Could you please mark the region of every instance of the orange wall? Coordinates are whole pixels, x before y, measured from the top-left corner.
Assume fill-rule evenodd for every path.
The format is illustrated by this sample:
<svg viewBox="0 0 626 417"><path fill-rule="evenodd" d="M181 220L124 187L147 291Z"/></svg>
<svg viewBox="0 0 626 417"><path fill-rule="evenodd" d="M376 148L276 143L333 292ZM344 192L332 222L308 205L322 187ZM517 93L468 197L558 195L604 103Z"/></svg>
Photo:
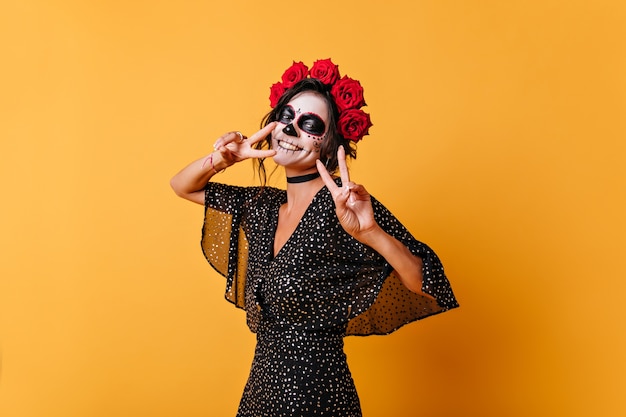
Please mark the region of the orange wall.
<svg viewBox="0 0 626 417"><path fill-rule="evenodd" d="M268 108L269 87L292 61L332 57L344 72L362 81L374 125L352 167L353 177L385 203L414 233L441 254L462 308L406 327L389 337L349 338L346 347L366 416L488 417L624 415L626 374L624 316L626 177L626 7L624 1L471 1L423 0L286 2L283 9L262 8L256 0L204 1L4 0L0 8L0 120L2 193L0 287L0 415L7 417L233 416L251 362L254 337L245 328L244 315L223 301L223 282L204 261L199 248L202 208L177 199L168 187L168 178L186 163L208 152L216 136L234 128L251 134ZM237 184L253 184L248 164L229 169L220 179Z"/></svg>

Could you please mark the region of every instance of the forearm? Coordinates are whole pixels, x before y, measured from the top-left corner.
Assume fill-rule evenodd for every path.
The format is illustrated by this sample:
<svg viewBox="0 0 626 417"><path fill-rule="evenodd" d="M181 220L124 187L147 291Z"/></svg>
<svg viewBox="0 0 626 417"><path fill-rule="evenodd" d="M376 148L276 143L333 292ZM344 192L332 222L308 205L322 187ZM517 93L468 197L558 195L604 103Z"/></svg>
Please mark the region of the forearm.
<svg viewBox="0 0 626 417"><path fill-rule="evenodd" d="M215 174L228 167L227 163L221 156L219 152L214 152L189 164L179 172L170 180L170 184L175 193L182 198L202 204L204 204L204 198L203 191L207 183Z"/></svg>
<svg viewBox="0 0 626 417"><path fill-rule="evenodd" d="M377 226L365 236L363 242L382 255L392 267L403 284L411 291L420 294L427 295L422 290L423 275L422 270L423 263L421 258L412 254L408 248L401 242L387 233L381 227Z"/></svg>

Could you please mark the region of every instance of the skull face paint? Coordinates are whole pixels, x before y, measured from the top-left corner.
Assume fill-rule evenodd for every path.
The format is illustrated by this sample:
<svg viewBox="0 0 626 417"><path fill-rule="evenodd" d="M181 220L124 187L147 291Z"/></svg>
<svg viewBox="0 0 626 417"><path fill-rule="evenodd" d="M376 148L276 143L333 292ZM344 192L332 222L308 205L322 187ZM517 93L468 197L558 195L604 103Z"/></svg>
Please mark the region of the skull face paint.
<svg viewBox="0 0 626 417"><path fill-rule="evenodd" d="M301 114L301 108L296 112L291 104L287 104L279 114L278 122L288 125L282 130L287 134L291 136L299 136L293 125L294 121L301 130L313 136L322 137L326 131L326 125L320 116L311 112ZM299 115L296 119L297 113Z"/></svg>
<svg viewBox="0 0 626 417"><path fill-rule="evenodd" d="M272 133L272 147L278 152L274 159L279 165L287 166L297 160L303 162L307 159L308 169L315 168L315 161L319 156L321 145L326 137L329 124L329 109L326 100L316 92L304 92L297 95L287 104L282 108L278 110L277 117L278 124Z"/></svg>

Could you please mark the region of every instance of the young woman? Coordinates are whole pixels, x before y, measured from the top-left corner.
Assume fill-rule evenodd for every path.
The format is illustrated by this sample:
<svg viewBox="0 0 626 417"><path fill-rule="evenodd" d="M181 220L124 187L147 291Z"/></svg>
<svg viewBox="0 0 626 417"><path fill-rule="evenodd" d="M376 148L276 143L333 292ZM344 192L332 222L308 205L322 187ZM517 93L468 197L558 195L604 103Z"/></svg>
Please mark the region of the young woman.
<svg viewBox="0 0 626 417"><path fill-rule="evenodd" d="M239 132L227 132L216 141L213 152L191 163L172 178L171 185L178 196L206 206L202 245L206 258L216 270L226 277L226 298L247 312L247 324L257 335L257 344L249 378L239 406L238 416L361 416L359 401L343 350L343 337L347 335L387 334L405 324L458 306L439 260L429 247L415 239L387 209L369 194L363 186L350 180L345 156L356 157L355 144L367 133L371 123L368 115L361 109L365 104L360 83L348 77L340 77L338 67L329 60L318 60L310 70L302 63L295 63L283 74L282 82L272 85L270 99L273 109L263 120L263 128L248 138ZM214 175L234 164L251 158L259 162L260 187L229 186L211 181ZM265 185L266 172L264 162L268 157L285 170L288 187L284 190Z"/></svg>

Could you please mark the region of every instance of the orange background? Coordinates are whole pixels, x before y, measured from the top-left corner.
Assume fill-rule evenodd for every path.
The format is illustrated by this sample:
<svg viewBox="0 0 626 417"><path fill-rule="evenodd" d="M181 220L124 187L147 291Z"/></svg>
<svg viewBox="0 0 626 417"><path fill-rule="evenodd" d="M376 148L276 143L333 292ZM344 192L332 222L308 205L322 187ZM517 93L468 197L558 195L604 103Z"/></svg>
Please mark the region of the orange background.
<svg viewBox="0 0 626 417"><path fill-rule="evenodd" d="M626 415L623 390L626 385L624 276L626 189L626 4L622 1L464 1L436 0L336 1L264 3L253 0L206 1L4 0L0 8L0 117L2 197L0 287L0 415L8 417L234 416L252 357L254 337L245 326L244 314L223 300L223 281L203 259L199 246L202 208L174 197L168 179L186 163L207 153L216 137L232 129L252 134L268 107L269 87L295 59L310 63L331 56L343 72L362 81L374 126L361 144L351 177L364 185L442 257L462 308L407 326L389 337L347 338L346 348L366 416L482 417ZM249 163L228 169L219 179L236 184L254 184Z"/></svg>

